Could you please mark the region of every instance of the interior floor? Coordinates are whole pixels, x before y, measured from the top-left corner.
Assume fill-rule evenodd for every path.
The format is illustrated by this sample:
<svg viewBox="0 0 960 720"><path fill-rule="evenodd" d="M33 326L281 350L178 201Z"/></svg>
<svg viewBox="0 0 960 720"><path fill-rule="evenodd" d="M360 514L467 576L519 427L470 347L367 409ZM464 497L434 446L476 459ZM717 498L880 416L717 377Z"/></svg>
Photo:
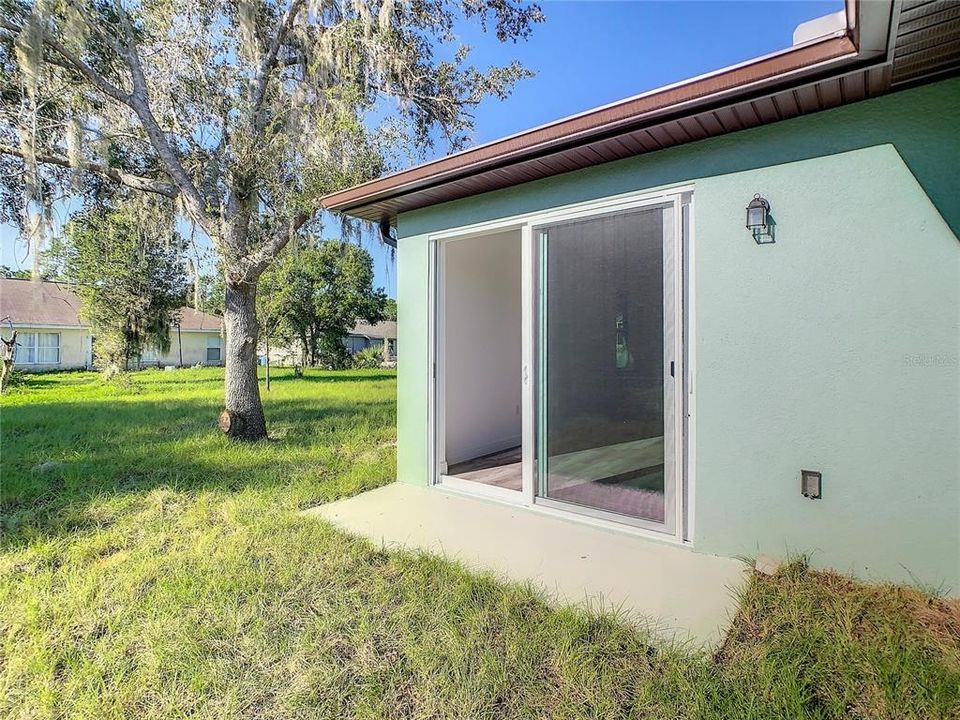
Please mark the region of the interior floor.
<svg viewBox="0 0 960 720"><path fill-rule="evenodd" d="M588 449L551 457L551 469L548 476L548 496L554 499L606 510L630 516L660 521L664 520L663 467L663 437L658 437ZM448 475L479 483L518 491L522 489L522 448L518 446L455 464L448 468Z"/></svg>
<svg viewBox="0 0 960 720"><path fill-rule="evenodd" d="M517 491L521 490L522 484L522 464L521 447L518 446L455 464L449 467L447 474L471 481Z"/></svg>
<svg viewBox="0 0 960 720"><path fill-rule="evenodd" d="M566 502L659 522L664 521L664 441L662 436L586 449L550 457L547 481L548 497Z"/></svg>

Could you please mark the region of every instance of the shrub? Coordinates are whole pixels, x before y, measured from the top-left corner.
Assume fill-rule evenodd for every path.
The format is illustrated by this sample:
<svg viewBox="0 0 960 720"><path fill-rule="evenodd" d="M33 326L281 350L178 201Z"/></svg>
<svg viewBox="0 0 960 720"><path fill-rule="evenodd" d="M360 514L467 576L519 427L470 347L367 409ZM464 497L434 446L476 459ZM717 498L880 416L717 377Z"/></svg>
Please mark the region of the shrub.
<svg viewBox="0 0 960 720"><path fill-rule="evenodd" d="M368 347L357 353L353 357L353 367L357 369L372 369L379 368L383 361L382 348L378 347Z"/></svg>

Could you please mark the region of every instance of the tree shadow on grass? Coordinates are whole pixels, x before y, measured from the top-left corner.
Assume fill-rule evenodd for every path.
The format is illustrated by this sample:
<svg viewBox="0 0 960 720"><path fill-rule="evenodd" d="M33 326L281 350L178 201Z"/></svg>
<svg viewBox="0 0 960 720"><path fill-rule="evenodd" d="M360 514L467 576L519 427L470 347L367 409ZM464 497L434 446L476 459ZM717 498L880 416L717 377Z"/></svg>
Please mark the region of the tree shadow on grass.
<svg viewBox="0 0 960 720"><path fill-rule="evenodd" d="M61 536L80 531L95 523L85 511L95 501L134 494L145 495L160 487L180 492L261 490L296 509L299 500L284 491L298 482L319 502L362 490L363 479L342 480L357 475L350 472L358 450L382 452L396 432L393 400L369 399L345 400L312 396L301 399L267 399L266 410L274 439L262 443L240 444L227 440L216 427L219 398L93 400L81 403L47 403L3 408L3 481L0 490L0 548L12 549L38 537Z"/></svg>
<svg viewBox="0 0 960 720"><path fill-rule="evenodd" d="M11 389L31 390L49 387L58 384L62 384L62 380L58 381L51 373L26 373L15 371L11 378L10 385Z"/></svg>
<svg viewBox="0 0 960 720"><path fill-rule="evenodd" d="M165 371L150 368L132 372L127 376L135 384L139 382L149 384L160 380L165 385L186 385L190 386L201 385L222 385L224 381L222 375L199 376L195 375L178 374L178 371Z"/></svg>
<svg viewBox="0 0 960 720"><path fill-rule="evenodd" d="M277 382L284 383L290 381L303 381L321 383L333 383L379 381L390 381L396 379L396 372L382 371L307 371L302 377L296 377L291 370L287 373L275 376L271 369L271 383ZM263 372L260 377L263 378Z"/></svg>

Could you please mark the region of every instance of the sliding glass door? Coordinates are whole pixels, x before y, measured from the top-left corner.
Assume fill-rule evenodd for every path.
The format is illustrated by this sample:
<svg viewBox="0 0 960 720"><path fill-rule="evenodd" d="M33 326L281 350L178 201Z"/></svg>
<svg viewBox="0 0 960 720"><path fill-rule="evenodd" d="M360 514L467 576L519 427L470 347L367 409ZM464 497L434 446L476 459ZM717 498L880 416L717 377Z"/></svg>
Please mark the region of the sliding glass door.
<svg viewBox="0 0 960 720"><path fill-rule="evenodd" d="M675 228L676 205L672 203L542 226L533 229L539 253L537 291L537 502L674 533L677 523L678 428L679 344L677 333L679 235Z"/></svg>

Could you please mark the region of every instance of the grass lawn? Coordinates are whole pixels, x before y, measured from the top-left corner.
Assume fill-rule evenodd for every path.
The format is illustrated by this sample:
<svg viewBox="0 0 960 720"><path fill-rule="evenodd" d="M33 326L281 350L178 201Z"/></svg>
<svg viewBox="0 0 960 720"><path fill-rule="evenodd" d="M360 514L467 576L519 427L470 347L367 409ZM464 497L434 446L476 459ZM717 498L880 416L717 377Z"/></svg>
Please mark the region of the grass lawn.
<svg viewBox="0 0 960 720"><path fill-rule="evenodd" d="M302 380L280 372L265 402L273 440L252 446L231 445L215 429L223 376L215 369L138 373L128 387L106 385L89 372L24 378L2 401L2 538L0 542L0 718L95 718L624 718L960 718L960 606L906 587L859 585L835 574L811 572L797 562L775 578L753 579L744 591L740 614L724 647L713 656L658 644L615 616L573 608L551 608L532 589L467 572L454 563L419 554L385 551L298 514L298 510L386 483L394 477L395 379L390 372L310 373Z"/></svg>

